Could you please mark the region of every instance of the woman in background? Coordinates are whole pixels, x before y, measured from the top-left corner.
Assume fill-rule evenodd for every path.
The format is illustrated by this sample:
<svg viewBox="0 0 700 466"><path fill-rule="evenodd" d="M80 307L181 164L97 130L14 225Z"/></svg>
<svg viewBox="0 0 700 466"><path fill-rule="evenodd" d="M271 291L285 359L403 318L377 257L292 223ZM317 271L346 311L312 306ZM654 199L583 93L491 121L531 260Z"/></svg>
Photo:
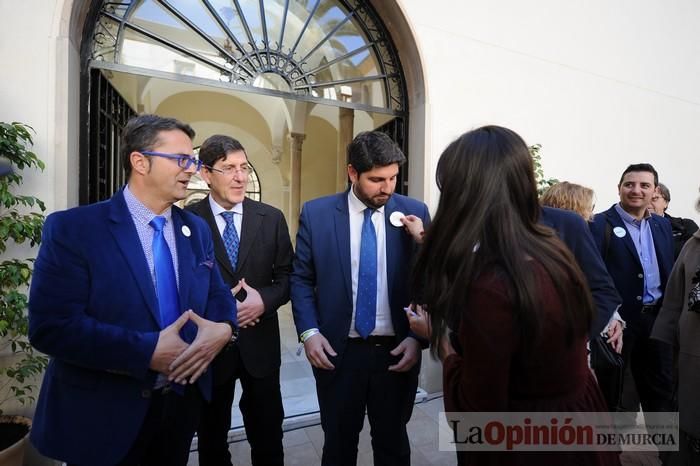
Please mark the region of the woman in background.
<svg viewBox="0 0 700 466"><path fill-rule="evenodd" d="M426 304L431 322L431 342L443 363L443 391L446 412L539 412L606 411L605 403L586 361L586 338L593 315L593 303L584 278L571 253L549 228L537 224L540 213L532 161L525 143L516 133L503 127L487 126L466 133L447 147L439 160L436 176L441 195L434 221L425 235L412 278L414 289L421 290L421 301ZM619 463L616 452L481 452L459 451L458 464L519 465L559 465L563 464L614 465ZM453 328L460 352L456 353L446 333Z"/></svg>
<svg viewBox="0 0 700 466"><path fill-rule="evenodd" d="M594 204L594 192L592 189L573 183L562 181L551 186L545 191L540 200L541 205L574 211L580 215L588 222L591 218L593 214Z"/></svg>

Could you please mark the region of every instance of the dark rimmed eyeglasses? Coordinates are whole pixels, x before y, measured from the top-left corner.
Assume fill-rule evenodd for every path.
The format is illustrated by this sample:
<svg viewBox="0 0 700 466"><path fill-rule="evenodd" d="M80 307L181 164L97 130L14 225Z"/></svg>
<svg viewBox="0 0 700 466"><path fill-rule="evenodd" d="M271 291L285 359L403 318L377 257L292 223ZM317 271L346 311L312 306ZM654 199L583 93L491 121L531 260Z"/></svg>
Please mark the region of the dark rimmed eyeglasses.
<svg viewBox="0 0 700 466"><path fill-rule="evenodd" d="M193 156L185 154L171 154L158 152L148 151L140 151L141 154L148 156L153 156L176 160L178 165L181 169L186 170L190 168L194 163L196 171L199 171L203 165L202 161L193 157Z"/></svg>

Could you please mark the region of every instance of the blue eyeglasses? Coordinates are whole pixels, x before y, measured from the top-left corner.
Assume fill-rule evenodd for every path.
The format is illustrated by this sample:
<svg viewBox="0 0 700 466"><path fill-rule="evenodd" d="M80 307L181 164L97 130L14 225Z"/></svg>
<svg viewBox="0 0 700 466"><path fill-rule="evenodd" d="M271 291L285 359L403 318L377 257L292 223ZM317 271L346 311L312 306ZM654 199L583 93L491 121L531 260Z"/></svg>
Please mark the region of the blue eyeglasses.
<svg viewBox="0 0 700 466"><path fill-rule="evenodd" d="M148 156L153 156L176 160L179 167L185 170L189 169L194 163L196 171L200 170L203 164L201 160L195 158L190 155L184 154L170 154L157 152L147 151L140 151L141 154Z"/></svg>

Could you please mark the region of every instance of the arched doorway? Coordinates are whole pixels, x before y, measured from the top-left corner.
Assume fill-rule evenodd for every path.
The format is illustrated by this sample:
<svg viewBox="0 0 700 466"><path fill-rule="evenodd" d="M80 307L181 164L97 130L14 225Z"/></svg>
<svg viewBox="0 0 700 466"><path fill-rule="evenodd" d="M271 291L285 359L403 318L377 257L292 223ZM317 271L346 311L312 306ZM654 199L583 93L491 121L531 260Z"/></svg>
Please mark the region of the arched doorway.
<svg viewBox="0 0 700 466"><path fill-rule="evenodd" d="M148 112L177 117L191 124L197 132L196 146L211 133L226 133L242 141L256 170L260 199L283 210L294 236L300 204L306 200L343 189L346 184L345 146L358 131L375 129L388 132L408 154L408 98L405 79L394 43L370 2L353 0L123 0L96 2L88 14L81 48L80 203L90 203L110 196L124 181L118 155L120 130L132 113ZM282 381L287 415L300 415L315 408L306 402L313 379L307 362L297 354L297 340L288 310L279 312L283 329L283 358ZM408 165L400 172L399 192L408 192ZM193 196L202 194L202 184L193 186Z"/></svg>
<svg viewBox="0 0 700 466"><path fill-rule="evenodd" d="M354 134L362 130L379 128L389 133L406 151L407 101L404 77L394 45L374 9L367 1L323 0L199 0L123 0L97 5L93 11L94 25L88 40L83 42L83 107L88 110L82 129L80 185L80 203L89 203L108 197L123 183L116 155L118 143L114 136L131 112L164 112L157 104L167 97L167 92L198 92L234 96L245 104L254 101L270 132L269 141L261 140L270 158L276 162L289 197L278 204L294 223L300 203L306 200L301 186L307 152L304 147L312 136L305 125L317 117L330 123L336 135L323 135L324 167L316 164L318 176L328 177L330 167L335 185L312 189L308 193L318 195L342 189L345 184L344 147ZM180 114L179 108L172 109L170 114L189 122L198 130L199 123ZM407 172L403 169L399 192L407 190ZM167 81L186 85L174 86Z"/></svg>

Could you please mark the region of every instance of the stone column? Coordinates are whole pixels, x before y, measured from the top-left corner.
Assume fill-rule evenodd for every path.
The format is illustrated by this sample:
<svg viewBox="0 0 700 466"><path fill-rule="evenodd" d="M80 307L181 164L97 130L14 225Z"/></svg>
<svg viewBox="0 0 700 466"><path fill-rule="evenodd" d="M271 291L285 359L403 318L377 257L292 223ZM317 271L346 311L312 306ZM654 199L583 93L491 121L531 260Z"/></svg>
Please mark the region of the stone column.
<svg viewBox="0 0 700 466"><path fill-rule="evenodd" d="M306 134L293 132L289 134L290 146L291 172L290 215L289 221L290 235L295 238L298 227L298 222L301 206L301 169L302 147Z"/></svg>
<svg viewBox="0 0 700 466"><path fill-rule="evenodd" d="M336 191L340 192L345 190L347 186L347 146L353 140L354 126L354 110L349 108L339 108L339 121L338 140L337 155L336 178Z"/></svg>

